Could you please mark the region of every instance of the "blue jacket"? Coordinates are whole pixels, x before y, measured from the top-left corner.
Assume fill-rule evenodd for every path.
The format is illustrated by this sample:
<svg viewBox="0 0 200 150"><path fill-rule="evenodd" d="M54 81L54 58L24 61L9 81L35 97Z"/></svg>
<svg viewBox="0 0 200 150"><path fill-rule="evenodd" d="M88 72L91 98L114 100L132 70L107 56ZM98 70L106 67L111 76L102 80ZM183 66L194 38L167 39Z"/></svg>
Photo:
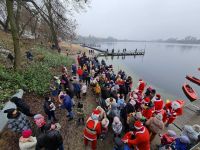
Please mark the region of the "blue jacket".
<svg viewBox="0 0 200 150"><path fill-rule="evenodd" d="M81 87L79 83L73 83L75 93L76 92L80 92L81 91Z"/></svg>
<svg viewBox="0 0 200 150"><path fill-rule="evenodd" d="M71 111L72 107L73 106L72 101L69 95L65 95L64 99L63 100L63 104L64 108L65 108L69 111Z"/></svg>

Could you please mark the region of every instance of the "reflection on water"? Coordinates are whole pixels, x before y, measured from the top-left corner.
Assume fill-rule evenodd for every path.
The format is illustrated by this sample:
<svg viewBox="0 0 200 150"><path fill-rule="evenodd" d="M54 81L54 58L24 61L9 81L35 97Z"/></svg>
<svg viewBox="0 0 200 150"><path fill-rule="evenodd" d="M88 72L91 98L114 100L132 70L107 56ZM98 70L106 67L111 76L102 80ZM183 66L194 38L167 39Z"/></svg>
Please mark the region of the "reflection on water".
<svg viewBox="0 0 200 150"><path fill-rule="evenodd" d="M172 95L177 98L182 98L187 99L183 93L181 88L183 83L187 82L200 94L200 87L190 82L185 79L186 74L190 74L200 78L200 72L196 70L200 65L200 58L199 60L200 52L200 46L198 45L169 44L161 43L146 43L146 51L144 56L119 56L103 57L107 62L112 64L118 68L126 68L132 75L140 77L147 81L150 84L156 87L161 91L170 95ZM111 50L112 48L121 50L125 48L127 49L127 51L135 49L143 49L145 44L144 42L119 42L117 43L105 43L101 44L101 48L106 50L107 49Z"/></svg>

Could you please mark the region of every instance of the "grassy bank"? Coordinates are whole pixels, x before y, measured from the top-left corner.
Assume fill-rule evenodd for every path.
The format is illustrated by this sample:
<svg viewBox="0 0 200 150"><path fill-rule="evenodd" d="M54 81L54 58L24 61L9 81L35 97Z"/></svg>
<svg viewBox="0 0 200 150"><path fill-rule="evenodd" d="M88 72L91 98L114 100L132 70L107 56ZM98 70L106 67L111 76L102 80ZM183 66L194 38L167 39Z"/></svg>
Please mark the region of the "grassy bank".
<svg viewBox="0 0 200 150"><path fill-rule="evenodd" d="M0 66L0 103L1 107L17 89L21 88L25 88L26 89L30 92L34 92L35 94L42 95L48 92L49 90L50 85L50 81L52 78L52 76L56 74L56 68L60 69L61 65L70 66L73 62L74 60L70 58L53 51L40 46L36 46L33 50L34 60L30 62L22 62L24 68L16 72L14 70L5 68L5 66L1 65Z"/></svg>

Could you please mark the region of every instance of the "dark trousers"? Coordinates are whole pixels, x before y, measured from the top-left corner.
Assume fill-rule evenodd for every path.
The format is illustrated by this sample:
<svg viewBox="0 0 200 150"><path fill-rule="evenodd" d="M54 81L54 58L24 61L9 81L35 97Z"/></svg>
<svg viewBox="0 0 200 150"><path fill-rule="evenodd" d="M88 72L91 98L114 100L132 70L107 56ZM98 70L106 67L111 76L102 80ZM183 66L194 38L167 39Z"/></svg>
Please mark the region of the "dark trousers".
<svg viewBox="0 0 200 150"><path fill-rule="evenodd" d="M87 77L86 80L86 85L90 85L90 77Z"/></svg>
<svg viewBox="0 0 200 150"><path fill-rule="evenodd" d="M51 120L53 118L55 120L56 120L55 113L54 111L49 111L47 115L48 115L48 120Z"/></svg>
<svg viewBox="0 0 200 150"><path fill-rule="evenodd" d="M76 95L79 100L81 98L81 94L80 93L82 92L76 92Z"/></svg>

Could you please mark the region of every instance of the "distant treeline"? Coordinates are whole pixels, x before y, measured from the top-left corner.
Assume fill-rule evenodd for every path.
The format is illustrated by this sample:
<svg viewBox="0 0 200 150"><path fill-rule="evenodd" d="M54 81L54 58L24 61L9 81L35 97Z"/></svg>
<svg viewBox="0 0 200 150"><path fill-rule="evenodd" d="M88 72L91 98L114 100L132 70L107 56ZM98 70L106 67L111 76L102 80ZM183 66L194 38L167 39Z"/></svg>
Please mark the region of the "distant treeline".
<svg viewBox="0 0 200 150"><path fill-rule="evenodd" d="M118 40L112 37L103 38L92 36L79 36L81 35L77 36L77 38L72 42L77 43L82 43L91 44L105 42L117 42Z"/></svg>
<svg viewBox="0 0 200 150"><path fill-rule="evenodd" d="M120 40L112 37L102 38L89 35L91 36L80 36L80 35L72 42L77 43L94 44L102 43L103 42L155 42L170 43L174 43L191 44L200 44L200 39L197 38L192 36L188 36L182 39L174 38L169 38L165 40L161 39L155 40L132 40L124 39Z"/></svg>
<svg viewBox="0 0 200 150"><path fill-rule="evenodd" d="M190 36L188 36L182 39L174 38L169 38L166 40L158 39L160 40L156 40L153 42L162 42L171 43L175 43L190 44L200 44L200 39L195 38L197 37Z"/></svg>

